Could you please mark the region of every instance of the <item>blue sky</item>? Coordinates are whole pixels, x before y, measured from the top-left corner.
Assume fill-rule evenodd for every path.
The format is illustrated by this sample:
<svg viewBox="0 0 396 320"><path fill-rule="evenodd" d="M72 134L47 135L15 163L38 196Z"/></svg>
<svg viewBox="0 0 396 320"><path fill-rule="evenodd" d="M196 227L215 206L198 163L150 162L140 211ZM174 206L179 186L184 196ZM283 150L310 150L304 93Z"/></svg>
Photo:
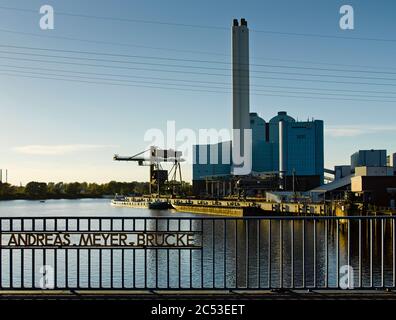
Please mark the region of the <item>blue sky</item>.
<svg viewBox="0 0 396 320"><path fill-rule="evenodd" d="M0 1L0 111L0 168L8 168L11 182L16 184L32 181L72 181L147 180L148 168L139 168L133 163L112 162L112 154L132 155L142 150L147 144L143 139L145 131L151 128L165 129L167 120L175 120L177 129L228 128L231 122L230 65L230 28L233 18L246 18L250 29L251 83L256 89L252 89L251 108L267 120L283 109L298 119L316 118L324 120L326 129L325 144L325 167L348 163L350 154L359 149L383 148L396 153L395 99L396 95L396 23L394 19L396 4L393 0L327 1L323 0L225 1L148 0L142 1L113 0L23 1ZM86 76L91 72L91 82L99 82L98 77L130 79L128 86L88 83L80 80L64 81L43 78L62 78L59 73ZM39 7L46 3L55 8L55 29L44 31L39 28ZM352 5L355 12L355 29L346 31L339 28L339 7L344 4ZM143 56L128 59L109 55L94 56L80 53L84 51L109 54ZM44 57L38 55L74 56L76 59ZM184 166L185 179L191 179L190 166ZM102 60L129 60L127 64ZM21 47L53 49L41 51ZM213 85L226 88L210 90ZM199 60L204 62L188 62L179 60ZM168 65L184 65L184 67L172 67ZM148 88L161 86L169 89ZM86 58L104 59L90 61Z"/></svg>

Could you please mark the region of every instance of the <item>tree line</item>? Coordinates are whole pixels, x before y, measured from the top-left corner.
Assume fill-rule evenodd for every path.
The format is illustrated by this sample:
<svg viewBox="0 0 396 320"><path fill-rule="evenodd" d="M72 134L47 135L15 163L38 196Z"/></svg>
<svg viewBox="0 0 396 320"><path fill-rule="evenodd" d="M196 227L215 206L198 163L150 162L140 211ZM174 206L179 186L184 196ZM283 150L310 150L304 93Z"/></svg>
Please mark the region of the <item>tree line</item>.
<svg viewBox="0 0 396 320"><path fill-rule="evenodd" d="M149 182L139 182L135 181L131 182L120 182L112 181L103 184L82 182L65 183L61 182L56 183L50 182L49 183L32 181L23 186L17 186L6 183L0 183L0 200L27 199L35 200L44 199L66 199L89 198L99 198L105 196L111 196L116 194L129 195L141 195L149 193Z"/></svg>
<svg viewBox="0 0 396 320"><path fill-rule="evenodd" d="M47 183L32 181L23 186L17 186L0 182L0 200L7 200L22 199L33 200L56 199L68 199L91 198L100 198L106 196L113 196L116 194L128 196L139 196L149 194L149 183L136 181L130 182L123 182L111 181L107 183L100 184L96 183L78 182L67 183L61 182L56 183L52 182ZM190 183L184 182L183 181L181 189L179 189L178 194L183 195L192 195L192 187ZM171 193L171 191L165 192L164 193Z"/></svg>

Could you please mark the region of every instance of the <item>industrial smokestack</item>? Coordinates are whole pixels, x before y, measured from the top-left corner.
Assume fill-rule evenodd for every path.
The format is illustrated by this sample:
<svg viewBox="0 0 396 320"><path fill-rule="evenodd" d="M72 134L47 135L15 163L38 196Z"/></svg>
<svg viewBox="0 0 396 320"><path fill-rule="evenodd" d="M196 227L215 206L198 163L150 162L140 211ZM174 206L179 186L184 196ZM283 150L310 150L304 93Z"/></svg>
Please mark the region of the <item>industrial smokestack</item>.
<svg viewBox="0 0 396 320"><path fill-rule="evenodd" d="M241 155L245 155L244 138L244 130L250 129L250 120L249 115L250 111L249 102L249 32L246 19L241 19L240 25L238 25L238 20L234 19L232 30L232 72L233 90L232 127L234 131L232 145L234 149L237 146L241 147L233 150L240 150ZM239 135L235 135L235 131L239 131Z"/></svg>
<svg viewBox="0 0 396 320"><path fill-rule="evenodd" d="M284 121L280 121L279 124L279 170L280 184L280 188L283 189L284 188L285 170L285 159L284 140Z"/></svg>

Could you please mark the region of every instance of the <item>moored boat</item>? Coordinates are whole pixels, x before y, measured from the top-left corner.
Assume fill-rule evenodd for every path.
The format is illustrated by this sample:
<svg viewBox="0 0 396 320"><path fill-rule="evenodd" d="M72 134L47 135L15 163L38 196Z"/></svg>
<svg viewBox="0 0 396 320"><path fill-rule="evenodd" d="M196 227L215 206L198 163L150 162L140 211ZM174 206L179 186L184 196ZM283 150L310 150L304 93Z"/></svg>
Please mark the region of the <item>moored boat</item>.
<svg viewBox="0 0 396 320"><path fill-rule="evenodd" d="M166 210L171 208L172 207L171 205L168 201L164 200L156 199L155 201L149 202L148 207L149 209L156 210Z"/></svg>
<svg viewBox="0 0 396 320"><path fill-rule="evenodd" d="M117 194L113 200L112 198L111 205L118 207L144 208L146 208L154 210L164 210L171 209L172 207L171 203L166 199L162 199L156 198L158 199L142 198L119 196Z"/></svg>
<svg viewBox="0 0 396 320"><path fill-rule="evenodd" d="M144 198L140 198L128 197L116 195L112 200L111 203L112 206L121 207L143 208L148 208L149 204L149 199Z"/></svg>

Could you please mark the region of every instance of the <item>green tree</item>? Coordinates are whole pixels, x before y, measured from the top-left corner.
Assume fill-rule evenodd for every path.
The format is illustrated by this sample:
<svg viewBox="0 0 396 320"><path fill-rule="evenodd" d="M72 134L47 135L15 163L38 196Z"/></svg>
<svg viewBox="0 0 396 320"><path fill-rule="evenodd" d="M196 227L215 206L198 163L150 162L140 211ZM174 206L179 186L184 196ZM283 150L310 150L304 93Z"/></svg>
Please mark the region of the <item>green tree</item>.
<svg viewBox="0 0 396 320"><path fill-rule="evenodd" d="M7 183L0 183L0 198L5 199L11 198L17 194L17 187L11 185Z"/></svg>
<svg viewBox="0 0 396 320"><path fill-rule="evenodd" d="M34 198L32 199L39 198L45 198L47 195L47 184L42 182L29 182L25 187L25 194L30 198Z"/></svg>
<svg viewBox="0 0 396 320"><path fill-rule="evenodd" d="M67 194L71 196L77 196L81 194L82 190L82 185L78 182L72 182L74 183L69 183L67 184L65 189L66 193Z"/></svg>
<svg viewBox="0 0 396 320"><path fill-rule="evenodd" d="M65 187L63 182L59 182L54 185L54 191L56 195L60 195L64 193L65 193Z"/></svg>

